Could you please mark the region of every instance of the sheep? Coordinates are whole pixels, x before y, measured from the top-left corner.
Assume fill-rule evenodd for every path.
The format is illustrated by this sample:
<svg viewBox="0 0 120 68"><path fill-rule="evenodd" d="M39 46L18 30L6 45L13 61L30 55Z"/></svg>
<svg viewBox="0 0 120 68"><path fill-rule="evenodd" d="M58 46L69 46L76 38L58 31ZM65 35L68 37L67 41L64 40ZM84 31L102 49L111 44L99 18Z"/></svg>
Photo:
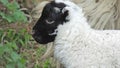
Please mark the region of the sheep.
<svg viewBox="0 0 120 68"><path fill-rule="evenodd" d="M34 32L33 36L37 42L41 43L39 44L46 44L52 41L54 41L54 56L63 64L65 68L120 68L120 35L120 30L96 30L91 28L86 19L84 16L84 13L82 12L82 8L79 7L73 3L69 1L61 1L58 0L54 1L54 4L61 5L65 5L61 8L60 9L56 9L60 11L57 14L57 20L59 17L59 21L56 22L56 18L55 20L53 19L52 20L50 24L46 21L47 19L46 17L42 18L42 17L46 13L42 13L41 17L36 24L33 28ZM51 25L57 24L55 28L54 28L49 34L49 30L45 30L48 32L43 31L46 29L44 28L50 28L47 26L43 25L43 23L47 23L46 25L52 26L50 27L52 28L54 27ZM54 11L52 11L52 12L56 11L57 10L53 8L57 6L51 4L50 2L49 5L52 5L52 8ZM42 35L40 32L43 32L43 37ZM44 37L44 35L46 35L49 37ZM51 14L51 11L47 14L49 15L49 13ZM54 37L52 40L51 37ZM55 17L50 17L52 18L54 18ZM44 10L42 11L45 12ZM54 22L52 22L53 20ZM43 22L44 21L46 22ZM43 42L44 40L44 43Z"/></svg>

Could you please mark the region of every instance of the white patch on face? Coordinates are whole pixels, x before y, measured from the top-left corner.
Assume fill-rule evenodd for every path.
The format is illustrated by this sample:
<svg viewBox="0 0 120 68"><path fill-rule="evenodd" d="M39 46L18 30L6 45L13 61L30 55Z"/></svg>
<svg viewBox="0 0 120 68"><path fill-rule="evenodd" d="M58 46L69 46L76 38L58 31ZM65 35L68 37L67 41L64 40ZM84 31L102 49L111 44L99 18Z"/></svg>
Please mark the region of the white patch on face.
<svg viewBox="0 0 120 68"><path fill-rule="evenodd" d="M70 1L68 0L55 0L56 3L64 2L65 1Z"/></svg>
<svg viewBox="0 0 120 68"><path fill-rule="evenodd" d="M46 20L44 21L48 24L52 24L56 21L50 21Z"/></svg>
<svg viewBox="0 0 120 68"><path fill-rule="evenodd" d="M60 12L60 8L56 7L54 7L55 12L58 13Z"/></svg>
<svg viewBox="0 0 120 68"><path fill-rule="evenodd" d="M78 7L74 2L73 4L72 0L55 0L55 3L64 3L66 6L71 7L77 11L79 10L77 9L79 9L79 5ZM79 11L82 11L82 9L80 9Z"/></svg>
<svg viewBox="0 0 120 68"><path fill-rule="evenodd" d="M50 36L55 35L57 35L58 30L56 28L54 32L49 34Z"/></svg>

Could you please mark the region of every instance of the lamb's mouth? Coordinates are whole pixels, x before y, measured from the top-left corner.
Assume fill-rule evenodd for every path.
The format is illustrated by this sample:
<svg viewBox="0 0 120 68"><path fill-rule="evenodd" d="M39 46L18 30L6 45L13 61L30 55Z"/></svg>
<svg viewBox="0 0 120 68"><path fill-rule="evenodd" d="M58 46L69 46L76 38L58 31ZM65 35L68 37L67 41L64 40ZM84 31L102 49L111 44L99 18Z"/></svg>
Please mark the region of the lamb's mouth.
<svg viewBox="0 0 120 68"><path fill-rule="evenodd" d="M47 44L54 41L56 36L57 35L47 36L42 36L33 34L32 36L36 42L37 42L41 44Z"/></svg>

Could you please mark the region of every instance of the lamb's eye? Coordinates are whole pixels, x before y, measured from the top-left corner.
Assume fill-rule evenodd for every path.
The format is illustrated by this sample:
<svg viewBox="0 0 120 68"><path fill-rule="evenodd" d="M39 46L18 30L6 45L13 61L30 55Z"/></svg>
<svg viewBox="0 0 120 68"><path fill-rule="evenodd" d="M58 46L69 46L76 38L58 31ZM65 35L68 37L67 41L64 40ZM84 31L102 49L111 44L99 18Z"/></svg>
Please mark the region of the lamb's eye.
<svg viewBox="0 0 120 68"><path fill-rule="evenodd" d="M44 21L48 24L52 24L56 21L52 21L46 20Z"/></svg>

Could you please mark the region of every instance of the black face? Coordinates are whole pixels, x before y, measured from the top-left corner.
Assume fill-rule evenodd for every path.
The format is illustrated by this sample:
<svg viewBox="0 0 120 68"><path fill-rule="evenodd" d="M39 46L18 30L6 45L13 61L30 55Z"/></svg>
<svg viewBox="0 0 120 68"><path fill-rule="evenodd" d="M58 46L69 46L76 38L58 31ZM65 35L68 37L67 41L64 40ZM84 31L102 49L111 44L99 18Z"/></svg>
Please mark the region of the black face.
<svg viewBox="0 0 120 68"><path fill-rule="evenodd" d="M63 24L66 20L65 19L67 15L67 12L63 13L62 14L62 10L66 5L62 3L56 3L53 1L49 3L44 7L44 8L41 16L33 28L34 34L33 33L33 37L38 43L42 44L46 44L50 42L54 41L56 35L55 31L56 31L58 25Z"/></svg>

